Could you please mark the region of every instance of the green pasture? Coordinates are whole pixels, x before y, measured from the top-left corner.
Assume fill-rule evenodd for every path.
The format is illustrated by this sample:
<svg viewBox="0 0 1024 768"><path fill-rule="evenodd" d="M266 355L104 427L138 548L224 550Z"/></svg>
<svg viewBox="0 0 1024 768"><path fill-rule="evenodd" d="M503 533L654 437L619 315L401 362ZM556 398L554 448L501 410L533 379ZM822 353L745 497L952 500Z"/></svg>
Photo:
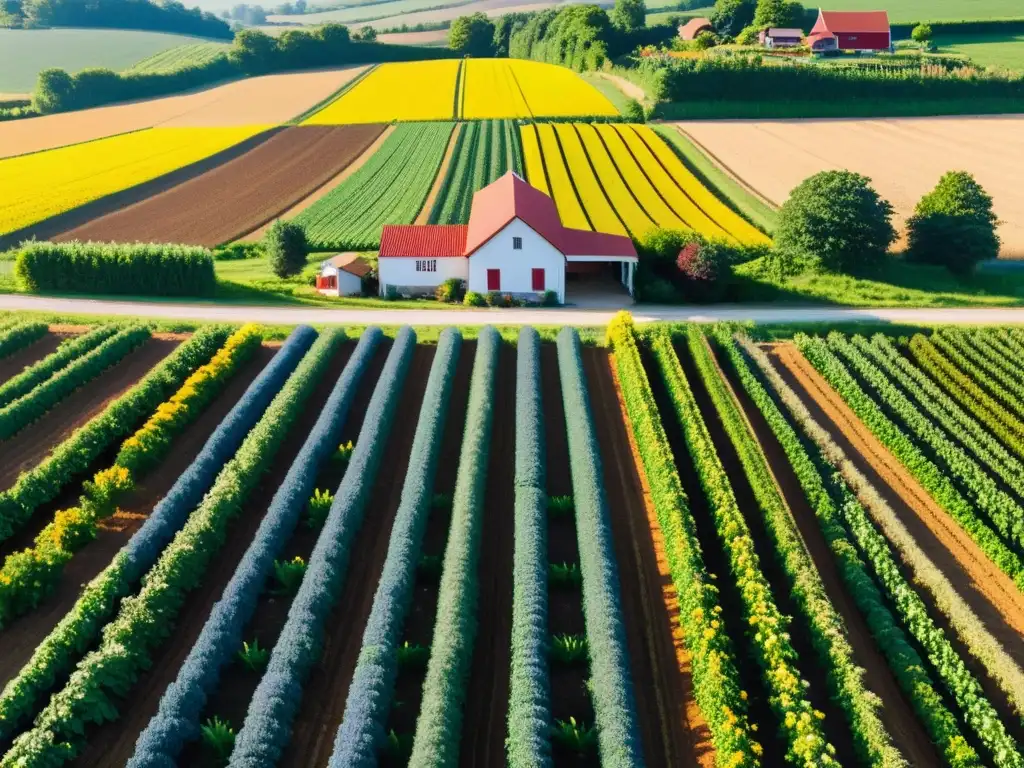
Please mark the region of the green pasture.
<svg viewBox="0 0 1024 768"><path fill-rule="evenodd" d="M818 7L828 10L857 11L886 9L892 23L905 23L925 20L934 21L948 21L1005 18L1016 18L1021 16L1024 9L1020 0L887 0L883 2L876 0L822 0L815 4L807 4L807 7Z"/></svg>
<svg viewBox="0 0 1024 768"><path fill-rule="evenodd" d="M227 43L201 42L181 45L162 51L135 63L127 71L134 73L154 74L171 72L190 67L199 66L206 64L229 49L231 45Z"/></svg>
<svg viewBox="0 0 1024 768"><path fill-rule="evenodd" d="M975 64L985 67L995 67L1013 70L1024 71L1024 34L1013 35L997 34L965 34L961 35L937 35L935 41L941 52L961 54L970 57Z"/></svg>

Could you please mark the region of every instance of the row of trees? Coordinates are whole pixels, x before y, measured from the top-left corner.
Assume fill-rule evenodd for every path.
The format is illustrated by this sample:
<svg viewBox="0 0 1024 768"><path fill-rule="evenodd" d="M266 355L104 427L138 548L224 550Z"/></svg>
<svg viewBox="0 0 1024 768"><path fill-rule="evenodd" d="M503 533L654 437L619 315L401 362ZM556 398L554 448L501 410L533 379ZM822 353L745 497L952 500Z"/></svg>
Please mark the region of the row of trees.
<svg viewBox="0 0 1024 768"><path fill-rule="evenodd" d="M0 26L29 28L66 27L120 28L161 31L225 39L231 39L233 35L230 25L212 13L206 13L197 8L188 8L175 0L88 0L0 0Z"/></svg>

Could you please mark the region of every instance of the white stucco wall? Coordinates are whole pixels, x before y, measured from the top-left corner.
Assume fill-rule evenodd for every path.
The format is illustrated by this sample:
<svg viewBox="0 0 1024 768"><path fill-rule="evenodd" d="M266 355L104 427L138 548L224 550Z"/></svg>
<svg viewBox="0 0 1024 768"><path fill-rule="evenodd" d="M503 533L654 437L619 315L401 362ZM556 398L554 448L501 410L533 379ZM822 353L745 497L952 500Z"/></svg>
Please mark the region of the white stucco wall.
<svg viewBox="0 0 1024 768"><path fill-rule="evenodd" d="M324 289L319 292L325 295L333 295L344 296L359 295L362 290L362 283L360 278L350 273L338 269L332 265L328 265L322 266L320 274L325 277L330 276L337 276L337 290L328 289Z"/></svg>
<svg viewBox="0 0 1024 768"><path fill-rule="evenodd" d="M501 293L526 294L533 293L532 280L532 268L543 268L545 272L545 289L556 291L560 302L565 301L565 257L531 228L519 219L515 219L469 257L468 290L483 294L487 293L487 269L500 269ZM513 237L523 237L523 250L513 250Z"/></svg>
<svg viewBox="0 0 1024 768"><path fill-rule="evenodd" d="M434 288L450 278L468 279L468 265L466 258L437 258L437 272L416 272L416 258L396 257L387 257L378 259L378 275L381 295L385 295L388 286Z"/></svg>

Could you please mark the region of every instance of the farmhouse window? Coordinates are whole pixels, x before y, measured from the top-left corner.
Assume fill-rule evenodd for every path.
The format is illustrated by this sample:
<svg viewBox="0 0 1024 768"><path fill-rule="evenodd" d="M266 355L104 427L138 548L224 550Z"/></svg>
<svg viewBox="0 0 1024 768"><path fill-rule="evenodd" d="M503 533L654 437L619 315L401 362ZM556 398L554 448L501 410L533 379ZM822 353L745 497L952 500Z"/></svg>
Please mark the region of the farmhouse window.
<svg viewBox="0 0 1024 768"><path fill-rule="evenodd" d="M522 237L513 236L513 250L522 250Z"/></svg>
<svg viewBox="0 0 1024 768"><path fill-rule="evenodd" d="M542 268L532 268L532 290L536 292L543 292L545 289L545 270Z"/></svg>
<svg viewBox="0 0 1024 768"><path fill-rule="evenodd" d="M428 260L425 259L421 260L416 260L416 272L437 272L437 259L432 259Z"/></svg>
<svg viewBox="0 0 1024 768"><path fill-rule="evenodd" d="M487 269L487 291L497 291L501 290L500 281L500 269Z"/></svg>

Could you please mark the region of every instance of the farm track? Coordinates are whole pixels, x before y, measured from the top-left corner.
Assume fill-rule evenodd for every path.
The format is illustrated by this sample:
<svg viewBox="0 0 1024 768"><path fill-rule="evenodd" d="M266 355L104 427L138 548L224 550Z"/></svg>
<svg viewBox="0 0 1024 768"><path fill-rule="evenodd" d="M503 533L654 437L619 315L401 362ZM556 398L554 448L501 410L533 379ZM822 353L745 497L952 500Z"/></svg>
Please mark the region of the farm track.
<svg viewBox="0 0 1024 768"><path fill-rule="evenodd" d="M679 629L679 609L663 548L655 535L657 524L648 486L639 465L610 353L602 348L584 347L584 363L600 449L619 572L624 625L626 630L646 765L652 768L682 766L714 767L715 759L710 733L694 699L689 660Z"/></svg>
<svg viewBox="0 0 1024 768"><path fill-rule="evenodd" d="M550 497L571 495L573 492L568 455L567 436L556 345L552 343L541 344L541 379L547 460L547 493Z"/></svg>
<svg viewBox="0 0 1024 768"><path fill-rule="evenodd" d="M336 352L327 369L280 448L269 472L260 479L228 527L225 544L213 560L199 587L187 596L171 635L152 655L152 666L139 676L125 701L118 702L119 719L91 730L81 754L69 764L81 768L122 768L133 755L137 738L157 711L160 699L169 684L174 680L206 621L254 536L273 497L309 434L355 346L347 342Z"/></svg>
<svg viewBox="0 0 1024 768"><path fill-rule="evenodd" d="M16 675L42 641L67 613L78 599L82 587L108 565L118 550L126 543L200 451L208 438L274 354L275 348L264 346L231 380L221 395L206 408L198 420L173 441L172 449L164 461L144 476L135 489L120 505L117 513L99 524L96 538L73 556L64 568L54 593L30 613L15 620L0 633L0 688ZM75 505L81 490L80 484L73 484L56 504L50 505L54 511ZM40 526L52 521L52 512L40 515ZM19 548L30 546L31 540L19 539ZM110 458L117 454L119 443Z"/></svg>
<svg viewBox="0 0 1024 768"><path fill-rule="evenodd" d="M99 376L76 390L51 409L45 415L5 441L0 441L0 491L13 485L21 472L35 467L58 445L66 439L78 428L103 411L110 402L120 396L176 348L182 339L181 335L155 334L151 338L135 349Z"/></svg>
<svg viewBox="0 0 1024 768"><path fill-rule="evenodd" d="M0 384L5 383L26 368L37 363L45 357L55 351L62 342L80 334L49 331L45 336L24 348L0 359Z"/></svg>
<svg viewBox="0 0 1024 768"><path fill-rule="evenodd" d="M354 538L344 586L325 626L334 629L325 636L319 661L312 671L302 696L302 703L293 725L291 739L279 765L297 767L326 766L333 751L334 738L343 716L349 688L361 646L363 634L387 552L392 526L400 501L419 413L436 347L417 344L377 478L367 502L367 512L361 529Z"/></svg>
<svg viewBox="0 0 1024 768"><path fill-rule="evenodd" d="M329 181L360 155L384 131L384 125L355 126L293 126L285 128L251 150L196 177L153 196L137 196L126 207L59 233L53 240L176 242L213 247L258 228L279 215Z"/></svg>
<svg viewBox="0 0 1024 768"><path fill-rule="evenodd" d="M478 626L465 699L459 762L463 767L484 766L499 768L507 764L505 747L510 679L513 585L514 519L516 347L504 342L501 346L494 395L494 418L490 444L479 558L479 591L477 597Z"/></svg>
<svg viewBox="0 0 1024 768"><path fill-rule="evenodd" d="M834 559L813 511L809 504L794 470L781 446L759 410L733 375L723 375L739 404L792 514L804 543L813 560L829 598L843 620L847 637L854 652L856 662L865 670L866 687L881 698L885 724L900 752L915 766L939 765L941 761L933 743L906 699L884 657L875 642L864 618L846 591Z"/></svg>

